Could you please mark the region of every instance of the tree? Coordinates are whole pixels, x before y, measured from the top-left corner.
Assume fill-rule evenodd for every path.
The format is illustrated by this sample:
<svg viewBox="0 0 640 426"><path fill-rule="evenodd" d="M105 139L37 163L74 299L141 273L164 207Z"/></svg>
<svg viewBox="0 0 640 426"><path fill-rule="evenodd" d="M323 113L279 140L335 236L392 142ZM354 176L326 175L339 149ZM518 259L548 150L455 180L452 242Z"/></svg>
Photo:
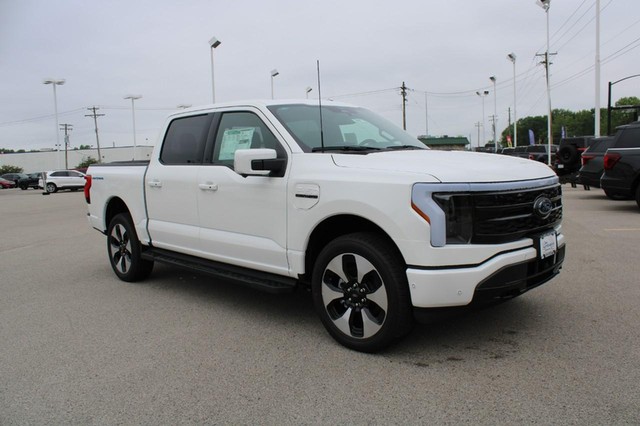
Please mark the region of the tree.
<svg viewBox="0 0 640 426"><path fill-rule="evenodd" d="M555 109L553 112L552 131L554 143L558 145L563 133L567 136L583 136L594 135L595 131L595 109L579 111L575 112L563 109ZM535 137L535 143L547 143L547 116L527 117L518 120L518 139L519 145L529 145L529 129L533 130ZM640 108L640 99L632 96L620 98L615 105L620 106L633 106L637 109L616 110L612 111L612 129L611 134L615 133L615 127L637 120L637 115ZM601 135L606 134L607 108L601 108L600 112L601 124ZM506 139L510 129L505 128L501 134L500 142L503 146L507 146Z"/></svg>
<svg viewBox="0 0 640 426"><path fill-rule="evenodd" d="M4 166L0 166L0 176L1 174L12 173L21 173L23 172L23 168L17 166L7 165L2 165Z"/></svg>
<svg viewBox="0 0 640 426"><path fill-rule="evenodd" d="M98 163L98 160L90 156L87 157L87 158L80 163L78 165L76 168L86 168L90 166L91 164L95 164Z"/></svg>

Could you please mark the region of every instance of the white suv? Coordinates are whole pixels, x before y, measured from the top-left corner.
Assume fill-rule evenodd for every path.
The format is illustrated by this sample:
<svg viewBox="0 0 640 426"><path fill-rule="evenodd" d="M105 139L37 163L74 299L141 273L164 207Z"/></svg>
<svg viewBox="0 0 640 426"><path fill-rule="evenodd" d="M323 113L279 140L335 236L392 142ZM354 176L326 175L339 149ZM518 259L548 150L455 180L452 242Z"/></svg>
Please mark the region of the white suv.
<svg viewBox="0 0 640 426"><path fill-rule="evenodd" d="M46 172L46 192L53 193L63 189L69 189L75 191L84 187L85 181L85 174L74 170L61 170L57 171L50 171ZM41 178L39 181L39 187L43 189L43 183Z"/></svg>

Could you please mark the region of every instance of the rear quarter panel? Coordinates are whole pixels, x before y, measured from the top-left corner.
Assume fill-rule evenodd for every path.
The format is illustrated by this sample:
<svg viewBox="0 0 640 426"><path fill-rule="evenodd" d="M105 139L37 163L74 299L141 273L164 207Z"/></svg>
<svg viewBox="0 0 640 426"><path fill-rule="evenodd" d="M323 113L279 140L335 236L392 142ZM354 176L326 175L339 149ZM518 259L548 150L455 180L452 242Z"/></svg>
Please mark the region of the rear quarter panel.
<svg viewBox="0 0 640 426"><path fill-rule="evenodd" d="M106 232L108 226L107 207L118 198L125 204L131 216L139 238L141 242L145 243L149 241L146 225L147 218L145 205L144 182L144 175L147 168L147 164L137 165L105 165L91 166L86 173L92 176L91 197L91 202L88 206L88 215L91 226L102 232Z"/></svg>

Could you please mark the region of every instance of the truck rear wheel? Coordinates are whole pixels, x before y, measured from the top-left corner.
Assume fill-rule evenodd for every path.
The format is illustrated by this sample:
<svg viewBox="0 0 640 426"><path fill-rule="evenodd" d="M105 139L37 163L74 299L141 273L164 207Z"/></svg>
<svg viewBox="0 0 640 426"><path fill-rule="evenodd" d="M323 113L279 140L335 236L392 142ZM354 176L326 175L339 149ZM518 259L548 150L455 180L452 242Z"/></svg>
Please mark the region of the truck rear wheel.
<svg viewBox="0 0 640 426"><path fill-rule="evenodd" d="M409 332L413 321L413 314L404 264L397 250L382 237L371 233L354 233L337 238L328 244L320 253L314 267L312 279L312 291L314 306L326 329L336 341L349 348L364 352L375 352L384 348Z"/></svg>
<svg viewBox="0 0 640 426"><path fill-rule="evenodd" d="M107 232L107 246L110 263L115 273L122 281L133 282L142 280L149 276L153 267L153 262L146 260L141 257L141 245L138 239L136 232L129 214L122 213L115 216L110 223Z"/></svg>

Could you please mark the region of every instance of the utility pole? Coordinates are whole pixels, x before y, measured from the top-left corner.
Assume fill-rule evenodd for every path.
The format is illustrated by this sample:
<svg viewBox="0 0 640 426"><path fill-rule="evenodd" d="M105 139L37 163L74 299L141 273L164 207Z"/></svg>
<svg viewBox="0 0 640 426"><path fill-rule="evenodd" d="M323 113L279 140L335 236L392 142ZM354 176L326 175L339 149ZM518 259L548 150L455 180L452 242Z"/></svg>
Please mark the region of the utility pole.
<svg viewBox="0 0 640 426"><path fill-rule="evenodd" d="M475 124L475 128L476 126L478 130L477 132L478 134L477 138L478 142L478 147L480 147L480 128L482 127L482 123L480 122L476 122Z"/></svg>
<svg viewBox="0 0 640 426"><path fill-rule="evenodd" d="M84 116L87 117L92 117L94 120L94 124L96 137L96 141L98 154L98 163L102 163L102 158L100 148L99 138L98 134L97 117L103 116L106 114L98 114L96 110L100 109L94 106L92 108L88 108L86 109L93 112L93 114L89 114Z"/></svg>
<svg viewBox="0 0 640 426"><path fill-rule="evenodd" d="M73 129L73 125L69 124L60 124L60 130L64 129L65 135L64 139L65 149L65 170L68 170L68 158L69 132Z"/></svg>
<svg viewBox="0 0 640 426"><path fill-rule="evenodd" d="M544 60L540 63L545 66L546 80L547 89L548 107L548 143L549 147L553 142L552 127L552 113L550 93L550 81L549 68L552 63L549 59L549 56L553 56L558 53L551 53L547 50L544 54L538 54L535 56L544 56ZM549 163L550 161L550 155L549 157Z"/></svg>
<svg viewBox="0 0 640 426"><path fill-rule="evenodd" d="M406 130L406 113L407 93L407 88L404 81L403 80L401 88L402 102L402 111L403 125L403 129Z"/></svg>

